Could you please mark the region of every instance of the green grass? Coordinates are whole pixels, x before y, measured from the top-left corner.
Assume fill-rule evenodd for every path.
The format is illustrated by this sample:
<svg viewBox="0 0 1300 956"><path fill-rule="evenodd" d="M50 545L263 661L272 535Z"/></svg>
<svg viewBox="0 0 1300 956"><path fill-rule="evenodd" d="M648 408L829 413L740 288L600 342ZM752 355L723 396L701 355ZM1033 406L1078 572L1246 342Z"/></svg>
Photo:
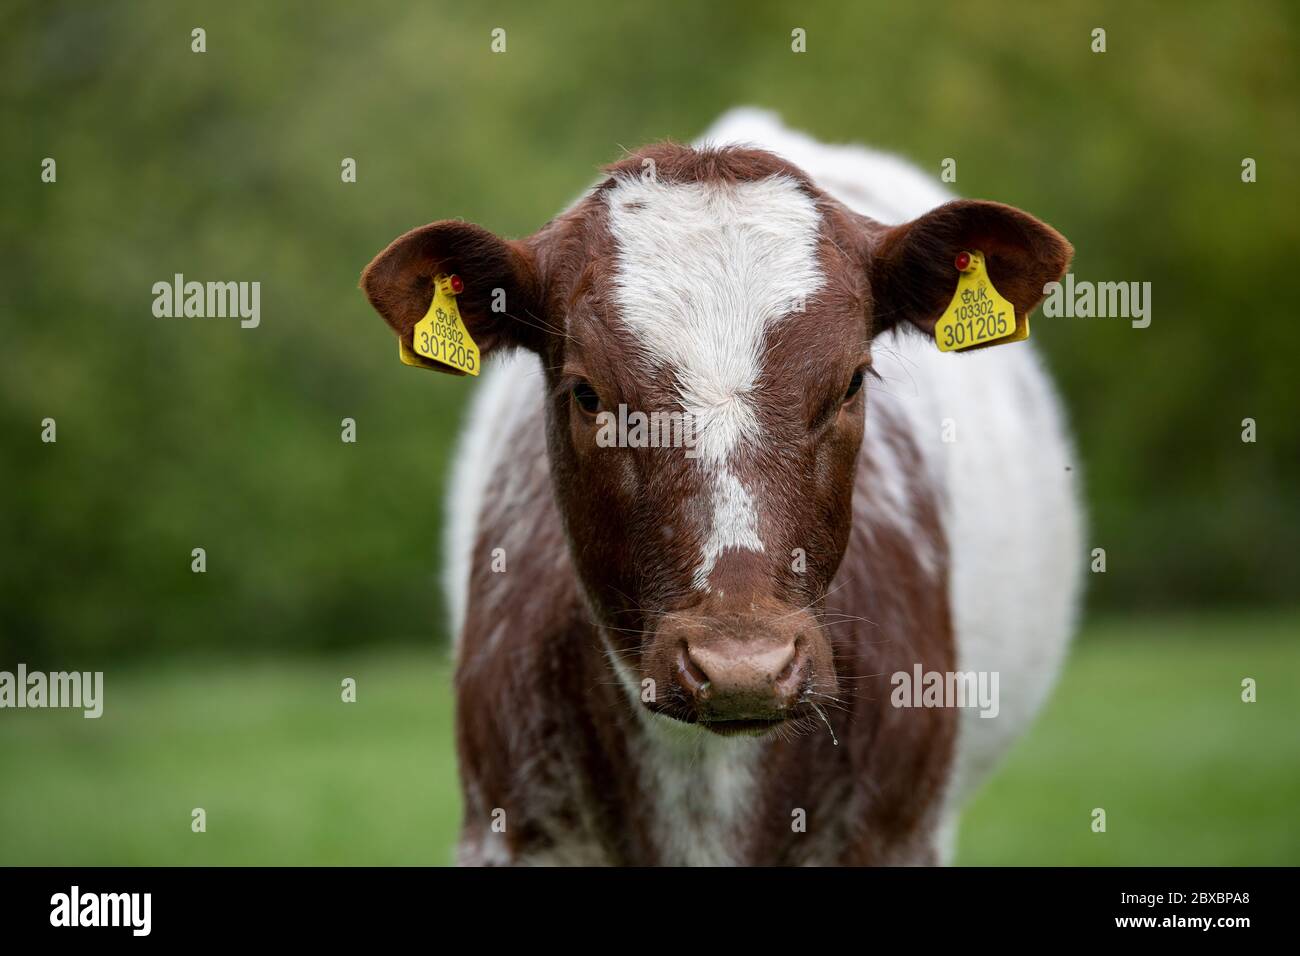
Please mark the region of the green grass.
<svg viewBox="0 0 1300 956"><path fill-rule="evenodd" d="M959 844L959 863L989 865L1295 865L1300 862L1300 643L1300 617L1230 617L1221 615L1198 620L1161 618L1131 623L1115 621L1093 628L1076 648L1052 700L1040 720L968 809ZM1241 702L1242 678L1257 680L1257 703ZM1106 810L1106 833L1091 831L1092 809Z"/></svg>
<svg viewBox="0 0 1300 956"><path fill-rule="evenodd" d="M451 724L448 665L439 655L385 651L353 658L224 663L190 659L106 674L106 713L98 722L64 711L4 711L0 720L0 864L421 864L449 862L459 814ZM963 828L958 861L967 864L1297 864L1300 858L1300 660L1300 619L1295 615L1186 621L1165 618L1094 626L1079 644L1057 692L1040 721L972 805ZM1240 680L1247 675L1258 680L1258 703L1240 702ZM340 681L349 675L359 682L356 704L340 702ZM1093 807L1107 810L1107 833L1095 834L1089 827ZM207 833L190 832L193 807L207 810Z"/></svg>
<svg viewBox="0 0 1300 956"><path fill-rule="evenodd" d="M449 862L459 819L448 668L439 656L385 652L343 661L293 660L222 664L207 660L176 661L166 666L105 675L105 714L98 720L83 719L79 712L4 711L0 723L0 862L34 864L421 864ZM357 702L342 703L340 685L345 676L357 679ZM200 806L207 812L207 832L191 832L191 811Z"/></svg>

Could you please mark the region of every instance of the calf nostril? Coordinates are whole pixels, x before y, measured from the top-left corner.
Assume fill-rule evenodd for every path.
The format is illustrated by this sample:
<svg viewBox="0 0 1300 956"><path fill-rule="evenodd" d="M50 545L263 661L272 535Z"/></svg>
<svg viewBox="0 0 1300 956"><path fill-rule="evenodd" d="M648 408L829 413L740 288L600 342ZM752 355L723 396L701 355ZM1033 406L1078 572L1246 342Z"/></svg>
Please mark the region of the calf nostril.
<svg viewBox="0 0 1300 956"><path fill-rule="evenodd" d="M780 685L786 682L801 666L803 658L802 647L803 638L799 637L789 648L787 659L773 679L774 684Z"/></svg>
<svg viewBox="0 0 1300 956"><path fill-rule="evenodd" d="M679 646L676 664L678 681L687 692L698 701L703 701L709 698L711 691L711 683L708 677L696 664L690 656L687 644L683 641Z"/></svg>
<svg viewBox="0 0 1300 956"><path fill-rule="evenodd" d="M788 660L773 682L773 688L779 697L783 698L788 705L798 693L803 683L805 675L807 656L805 652L803 638L799 637L794 643Z"/></svg>

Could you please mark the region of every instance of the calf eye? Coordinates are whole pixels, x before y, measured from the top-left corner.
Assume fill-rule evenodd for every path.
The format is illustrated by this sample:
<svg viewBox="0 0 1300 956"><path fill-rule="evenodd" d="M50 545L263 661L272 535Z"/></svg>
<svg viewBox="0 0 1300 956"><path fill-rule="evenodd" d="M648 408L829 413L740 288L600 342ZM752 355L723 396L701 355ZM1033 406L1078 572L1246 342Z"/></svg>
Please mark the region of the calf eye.
<svg viewBox="0 0 1300 956"><path fill-rule="evenodd" d="M600 404L599 396L595 389L586 381L581 381L572 388L572 395L575 402L584 414L593 415L598 411Z"/></svg>
<svg viewBox="0 0 1300 956"><path fill-rule="evenodd" d="M864 368L859 368L853 375L848 386L843 400L847 403L859 392L863 384L865 372Z"/></svg>

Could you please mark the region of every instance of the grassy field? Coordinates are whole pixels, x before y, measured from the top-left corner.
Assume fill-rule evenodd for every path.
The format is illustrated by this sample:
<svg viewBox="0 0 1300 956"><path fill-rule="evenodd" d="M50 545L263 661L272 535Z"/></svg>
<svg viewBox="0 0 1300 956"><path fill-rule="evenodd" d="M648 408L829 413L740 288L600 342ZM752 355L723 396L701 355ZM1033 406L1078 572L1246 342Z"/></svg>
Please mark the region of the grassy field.
<svg viewBox="0 0 1300 956"><path fill-rule="evenodd" d="M1092 628L1075 650L1057 693L1036 726L968 809L959 844L960 863L992 865L1295 865L1300 862L1300 642L1300 617L1290 615L1112 622ZM1241 702L1241 679L1255 677L1259 700L1251 705ZM1106 833L1091 832L1091 811L1098 806L1106 811Z"/></svg>
<svg viewBox="0 0 1300 956"><path fill-rule="evenodd" d="M447 663L439 655L385 652L351 658L233 663L189 659L107 676L105 717L95 722L69 712L6 711L0 718L0 864L441 864L449 861L459 819ZM1058 692L1041 720L971 807L961 836L960 864L1297 864L1300 853L1300 615L1249 618L1155 619L1094 625L1077 647ZM1240 702L1240 680L1248 675L1258 680L1258 703ZM344 705L339 690L343 677L357 678L358 701ZM1107 833L1090 832L1092 808L1107 810ZM190 832L193 807L207 810L207 833Z"/></svg>

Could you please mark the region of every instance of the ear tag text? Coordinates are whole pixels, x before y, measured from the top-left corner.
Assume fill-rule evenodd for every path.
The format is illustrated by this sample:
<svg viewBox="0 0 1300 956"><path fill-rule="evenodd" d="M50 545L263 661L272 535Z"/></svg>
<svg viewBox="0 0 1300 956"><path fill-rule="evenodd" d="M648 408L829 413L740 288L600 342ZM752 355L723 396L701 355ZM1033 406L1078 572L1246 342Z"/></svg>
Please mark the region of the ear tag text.
<svg viewBox="0 0 1300 956"><path fill-rule="evenodd" d="M409 347L403 339L399 339L399 357L404 364L427 368L446 366L461 374L478 375L480 371L480 352L462 321L455 296L464 289L459 276L439 274L434 280L434 294L427 313L413 328Z"/></svg>
<svg viewBox="0 0 1300 956"><path fill-rule="evenodd" d="M983 252L972 251L959 253L955 264L960 273L954 296L935 326L935 341L941 351L956 351L1024 340L1029 336L1028 315L1017 315L1014 306L995 289L987 273Z"/></svg>

